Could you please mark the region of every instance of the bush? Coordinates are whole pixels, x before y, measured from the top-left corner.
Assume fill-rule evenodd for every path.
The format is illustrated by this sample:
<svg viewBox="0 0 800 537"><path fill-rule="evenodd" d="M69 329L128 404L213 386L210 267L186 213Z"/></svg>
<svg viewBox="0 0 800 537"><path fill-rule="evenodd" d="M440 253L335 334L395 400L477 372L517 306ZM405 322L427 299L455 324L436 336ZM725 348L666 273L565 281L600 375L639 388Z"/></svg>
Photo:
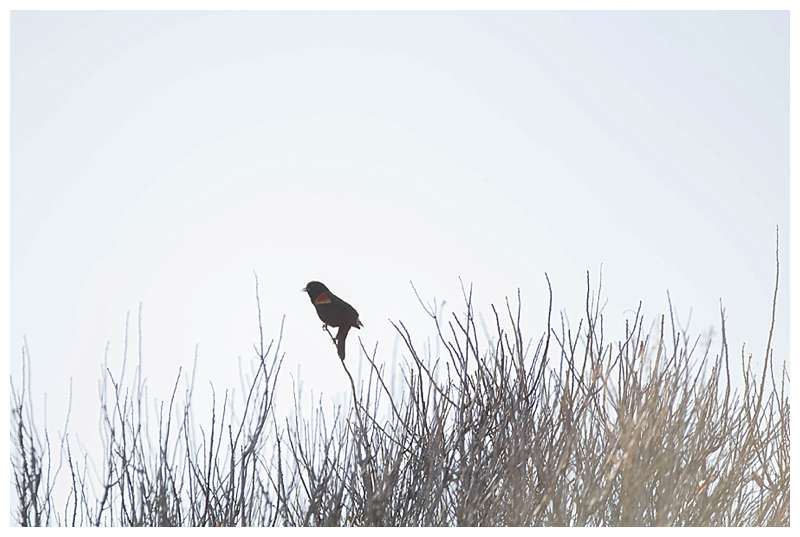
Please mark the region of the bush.
<svg viewBox="0 0 800 537"><path fill-rule="evenodd" d="M619 341L606 341L598 294L591 293L587 274L586 311L576 330L552 326L552 291L547 325L533 345L524 334L519 293L499 311L492 306L493 334L477 335L471 289L464 289L464 312L447 318L420 300L434 327L442 352L421 351L403 322L392 323L403 342L403 387L393 393L374 352L360 346L370 366L367 380L356 386L346 363L341 363L350 379L351 405L330 412L320 408L304 419L297 403L291 420L275 415L273 397L282 362L281 337L266 344L261 329L243 412L236 418L227 391L204 424L197 423L190 408L194 378L184 386L183 404L175 404L180 384L177 380L170 400L155 408L155 421L144 404L141 362L132 381L105 370L101 402L104 450L97 479L91 477L89 457L64 433L56 450L33 422L29 380L24 372L20 389L12 383L12 464L16 498L13 515L19 525L208 526L338 525L429 526L452 525L479 526L607 526L630 525L752 526L789 524L789 380L785 367L775 376L771 347L778 287L773 298L772 322L763 368L754 373L749 355L732 365L726 338L724 310L720 309L721 340L712 351L712 342L690 337L675 324L671 306L652 331L644 329L640 306ZM57 502L54 485L63 479L69 493ZM52 450L66 462L54 469ZM259 327L261 311L256 280Z"/></svg>

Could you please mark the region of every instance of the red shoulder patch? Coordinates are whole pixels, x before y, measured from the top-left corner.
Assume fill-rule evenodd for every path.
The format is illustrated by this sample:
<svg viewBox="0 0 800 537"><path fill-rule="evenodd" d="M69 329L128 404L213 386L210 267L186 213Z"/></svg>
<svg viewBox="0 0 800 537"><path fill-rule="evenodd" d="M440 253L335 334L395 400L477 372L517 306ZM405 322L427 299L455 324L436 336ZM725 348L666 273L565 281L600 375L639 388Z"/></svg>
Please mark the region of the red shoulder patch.
<svg viewBox="0 0 800 537"><path fill-rule="evenodd" d="M327 304L331 303L332 301L329 294L326 292L321 292L314 300L314 305Z"/></svg>

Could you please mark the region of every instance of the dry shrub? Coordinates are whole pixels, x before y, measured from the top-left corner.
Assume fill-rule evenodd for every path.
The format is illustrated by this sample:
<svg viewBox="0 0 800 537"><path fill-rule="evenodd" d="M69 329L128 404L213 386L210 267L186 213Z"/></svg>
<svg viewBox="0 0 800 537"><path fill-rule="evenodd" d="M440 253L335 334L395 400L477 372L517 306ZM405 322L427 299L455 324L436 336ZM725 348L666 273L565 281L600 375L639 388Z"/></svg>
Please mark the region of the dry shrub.
<svg viewBox="0 0 800 537"><path fill-rule="evenodd" d="M477 335L471 290L463 288L464 312L446 317L420 300L434 327L440 351L420 350L403 322L392 323L404 345L401 364L403 387L391 391L375 351L360 347L370 366L367 378L357 386L344 362L353 398L348 408L319 409L304 418L297 403L292 418L278 417L272 399L282 367L281 339L265 344L261 329L243 411L235 418L227 390L205 423L197 423L190 408L194 377L185 385L181 404L177 404L180 383L177 379L171 399L147 411L140 362L132 381L105 370L101 403L104 451L94 479L89 458L65 432L55 450L46 432L35 427L26 372L19 389L12 383L12 467L17 496L12 515L19 525L220 526L325 525L610 526L627 525L756 526L789 525L789 395L787 370L773 371L772 340L777 284L768 344L762 369L753 372L750 355L728 356L724 311L720 308L721 342L692 338L674 322L672 310L646 331L639 307L619 341L606 341L598 293L591 292L587 273L586 311L574 332L562 316L559 328L552 326L552 291L547 325L533 342L523 332L520 297L492 310L493 334ZM58 479L66 480L67 497L57 502L53 490Z"/></svg>

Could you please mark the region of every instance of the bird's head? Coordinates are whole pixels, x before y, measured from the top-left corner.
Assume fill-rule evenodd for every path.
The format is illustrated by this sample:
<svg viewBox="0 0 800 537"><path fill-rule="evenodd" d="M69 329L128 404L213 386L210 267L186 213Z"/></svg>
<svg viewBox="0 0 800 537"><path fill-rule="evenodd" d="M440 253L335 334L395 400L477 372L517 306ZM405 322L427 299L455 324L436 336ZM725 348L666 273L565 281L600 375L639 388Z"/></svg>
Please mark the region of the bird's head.
<svg viewBox="0 0 800 537"><path fill-rule="evenodd" d="M306 284L302 291L307 293L312 301L313 302L320 294L325 292L330 293L329 289L325 285L320 282L316 281L311 281Z"/></svg>

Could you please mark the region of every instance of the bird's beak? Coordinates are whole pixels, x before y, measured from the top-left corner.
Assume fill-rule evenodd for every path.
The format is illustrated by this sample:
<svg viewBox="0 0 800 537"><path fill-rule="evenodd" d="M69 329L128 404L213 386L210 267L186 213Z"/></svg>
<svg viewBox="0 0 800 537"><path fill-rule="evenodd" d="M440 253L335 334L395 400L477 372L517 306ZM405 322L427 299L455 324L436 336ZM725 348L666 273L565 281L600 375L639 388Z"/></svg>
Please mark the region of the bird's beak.
<svg viewBox="0 0 800 537"><path fill-rule="evenodd" d="M305 287L301 289L301 292L307 292L307 288Z"/></svg>

